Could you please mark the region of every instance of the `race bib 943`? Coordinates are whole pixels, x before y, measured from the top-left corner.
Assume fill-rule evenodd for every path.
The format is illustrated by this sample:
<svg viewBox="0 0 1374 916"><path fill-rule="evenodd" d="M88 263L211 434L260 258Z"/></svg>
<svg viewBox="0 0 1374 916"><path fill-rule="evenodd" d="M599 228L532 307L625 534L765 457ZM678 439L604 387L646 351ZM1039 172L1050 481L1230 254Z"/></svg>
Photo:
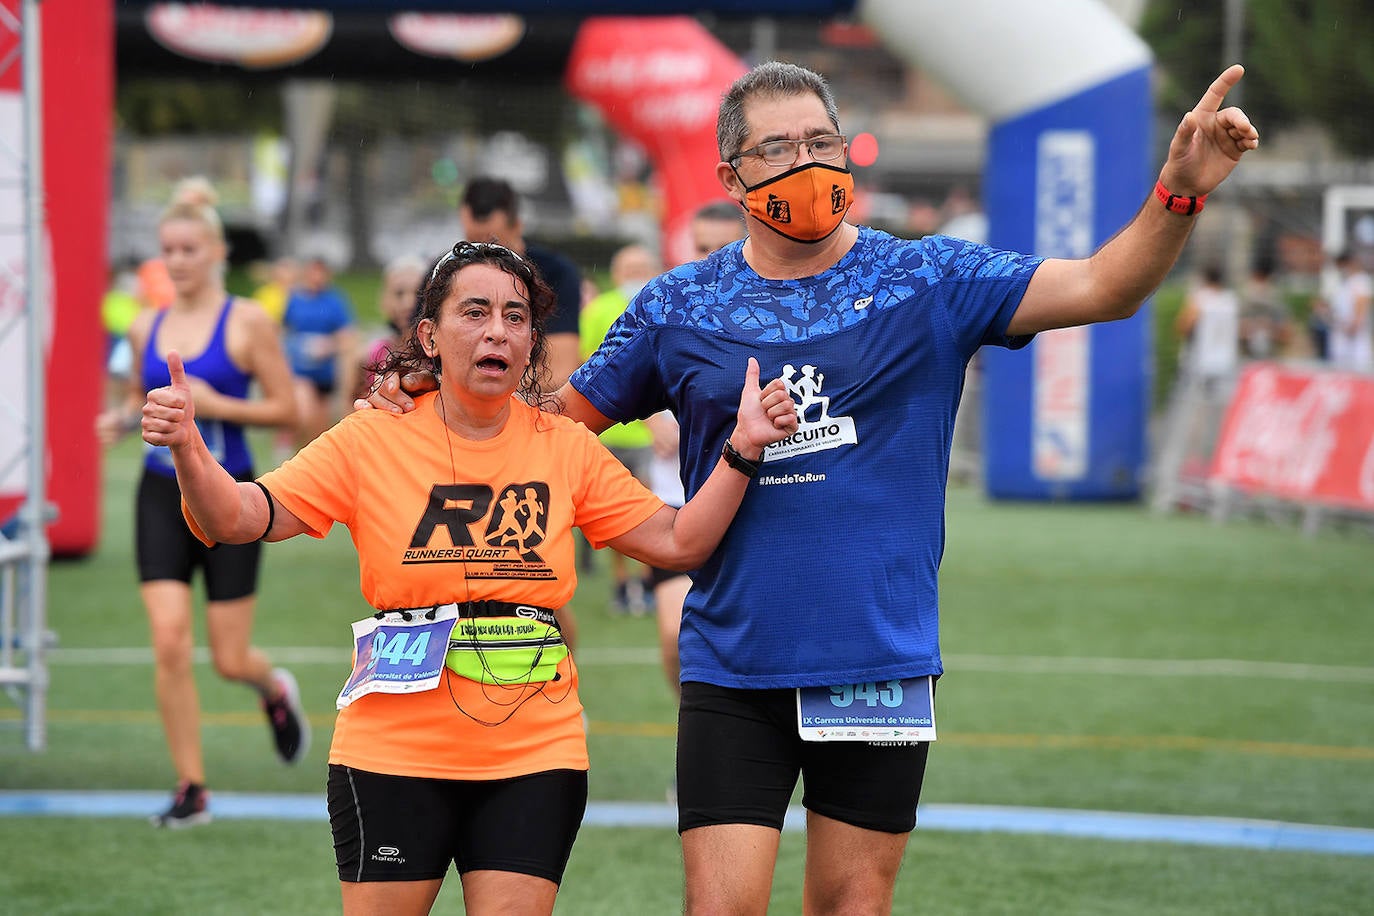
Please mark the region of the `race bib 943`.
<svg viewBox="0 0 1374 916"><path fill-rule="evenodd" d="M797 692L799 737L807 741L928 742L936 740L932 676L834 686L800 688Z"/></svg>

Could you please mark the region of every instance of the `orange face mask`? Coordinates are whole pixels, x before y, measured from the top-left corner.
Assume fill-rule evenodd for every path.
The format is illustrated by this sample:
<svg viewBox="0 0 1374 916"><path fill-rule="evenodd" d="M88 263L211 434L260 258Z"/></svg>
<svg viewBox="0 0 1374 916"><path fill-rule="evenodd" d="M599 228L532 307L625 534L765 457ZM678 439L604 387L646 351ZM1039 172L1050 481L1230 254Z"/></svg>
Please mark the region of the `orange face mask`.
<svg viewBox="0 0 1374 916"><path fill-rule="evenodd" d="M746 207L751 215L779 234L794 241L809 243L824 240L839 227L852 202L854 183L852 174L846 169L815 162L811 162L753 186L746 185Z"/></svg>

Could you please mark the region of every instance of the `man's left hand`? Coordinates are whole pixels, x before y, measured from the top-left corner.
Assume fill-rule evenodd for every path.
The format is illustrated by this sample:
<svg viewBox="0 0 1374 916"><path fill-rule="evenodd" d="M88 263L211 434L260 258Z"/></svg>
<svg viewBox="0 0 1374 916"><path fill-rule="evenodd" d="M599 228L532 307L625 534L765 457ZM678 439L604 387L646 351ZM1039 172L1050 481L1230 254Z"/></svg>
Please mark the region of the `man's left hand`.
<svg viewBox="0 0 1374 916"><path fill-rule="evenodd" d="M1160 177L1166 188L1173 194L1183 196L1200 196L1211 193L1232 171L1244 153L1259 146L1259 133L1239 107L1221 107L1225 97L1244 75L1244 68L1236 63L1217 77L1193 109L1184 116L1170 144L1168 157Z"/></svg>

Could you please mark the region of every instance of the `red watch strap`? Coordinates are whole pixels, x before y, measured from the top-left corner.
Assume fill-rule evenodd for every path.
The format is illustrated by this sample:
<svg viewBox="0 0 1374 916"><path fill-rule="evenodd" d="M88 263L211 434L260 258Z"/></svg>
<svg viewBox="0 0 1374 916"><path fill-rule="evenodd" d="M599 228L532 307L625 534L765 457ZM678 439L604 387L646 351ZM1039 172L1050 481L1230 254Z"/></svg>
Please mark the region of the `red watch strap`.
<svg viewBox="0 0 1374 916"><path fill-rule="evenodd" d="M1203 210L1207 195L1203 195L1195 197L1175 195L1166 188L1161 181L1157 181L1154 190L1154 194L1169 211L1182 215L1195 215Z"/></svg>

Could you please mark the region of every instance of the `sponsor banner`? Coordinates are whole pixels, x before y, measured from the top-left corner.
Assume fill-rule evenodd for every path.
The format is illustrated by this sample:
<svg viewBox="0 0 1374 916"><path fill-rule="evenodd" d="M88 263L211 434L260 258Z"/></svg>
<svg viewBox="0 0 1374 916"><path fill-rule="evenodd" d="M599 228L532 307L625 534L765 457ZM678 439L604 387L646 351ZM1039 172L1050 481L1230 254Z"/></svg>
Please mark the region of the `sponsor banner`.
<svg viewBox="0 0 1374 916"><path fill-rule="evenodd" d="M1295 368L1271 363L1255 363L1244 369L1223 422L1211 467L1212 481L1247 492L1262 493L1290 500L1374 511L1374 378L1350 373Z"/></svg>
<svg viewBox="0 0 1374 916"><path fill-rule="evenodd" d="M236 64L247 69L275 68L297 63L317 53L327 43L333 28L332 15L323 11L280 9L249 9L201 4L168 3L155 5L146 10L145 21L149 32L159 44L184 57L210 62Z"/></svg>
<svg viewBox="0 0 1374 916"><path fill-rule="evenodd" d="M46 405L45 496L56 512L46 531L54 555L79 556L94 548L99 532L100 454L94 431L96 414L102 402L105 346L99 307L107 276L105 262L113 87L113 5L75 0L47 0L32 7L40 12L42 162L45 226L43 283L25 261L23 176L27 173L20 37L16 31L0 26L0 219L7 224L0 233L0 386L5 392L5 409L0 411L0 523L12 516L24 499L28 465L26 453L30 383L41 384ZM35 381L27 375L25 298L30 281L39 285L37 310L46 373ZM21 20L20 0L0 0L0 11L16 24Z"/></svg>
<svg viewBox="0 0 1374 916"><path fill-rule="evenodd" d="M1033 366L1032 473L1041 480L1081 480L1088 471L1088 419L1090 386L1089 355L1091 334L1088 328L1074 327L1041 333L1032 349ZM1093 251L1092 225L1095 208L1094 159L1097 147L1092 132L1084 130L1047 130L1038 139L1035 228L1036 253L1055 258L1084 258Z"/></svg>
<svg viewBox="0 0 1374 916"><path fill-rule="evenodd" d="M478 62L503 55L515 47L525 35L525 24L522 18L512 15L467 15L436 13L399 13L388 18L388 29L397 42L411 51L430 57L455 59L468 62Z"/></svg>
<svg viewBox="0 0 1374 916"><path fill-rule="evenodd" d="M695 20L688 17L650 17L599 17L587 20L580 29L572 49L564 81L571 95L596 107L614 129L643 146L653 163L664 202L662 230L665 261L673 265L693 257L686 227L696 209L724 196L711 164L719 159L714 126L720 100L728 86L746 70L744 64Z"/></svg>
<svg viewBox="0 0 1374 916"><path fill-rule="evenodd" d="M1088 469L1089 350L1091 338L1090 329L1083 327L1051 330L1038 336L1033 354L1032 466L1035 477L1041 480L1082 480Z"/></svg>
<svg viewBox="0 0 1374 916"><path fill-rule="evenodd" d="M11 230L0 233L0 327L10 329L0 335L0 377L10 409L0 412L0 525L8 519L25 496L27 470L25 433L30 384L27 373L26 256L24 234ZM24 185L26 142L22 88L21 36L18 30L0 26L0 61L10 62L0 69L0 137L6 138L7 151L0 156L0 212L11 215L10 222L22 225L25 215ZM0 8L19 21L19 0L3 0Z"/></svg>

